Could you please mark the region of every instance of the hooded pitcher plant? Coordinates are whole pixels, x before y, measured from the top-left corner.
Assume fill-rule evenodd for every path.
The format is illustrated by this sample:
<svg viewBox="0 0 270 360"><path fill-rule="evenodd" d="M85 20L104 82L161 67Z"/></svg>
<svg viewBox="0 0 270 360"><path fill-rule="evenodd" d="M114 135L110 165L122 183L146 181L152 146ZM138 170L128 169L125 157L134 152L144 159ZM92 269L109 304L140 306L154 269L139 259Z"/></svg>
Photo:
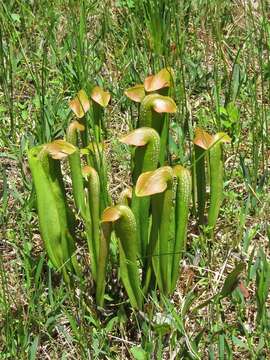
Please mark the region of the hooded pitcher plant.
<svg viewBox="0 0 270 360"><path fill-rule="evenodd" d="M176 106L173 100L169 96L168 98L169 91L172 87L174 83L174 73L172 68L168 67L161 70L156 74L148 76L145 80L143 84L138 84L133 87L129 88L125 91L125 95L132 100L140 104L140 114L138 127L151 127L158 131L161 138L160 161L160 165L163 165L166 154L165 155L168 138L169 124L168 115L165 113L172 113L176 112Z"/></svg>
<svg viewBox="0 0 270 360"><path fill-rule="evenodd" d="M79 149L74 145L63 140L58 140L44 146L39 158L45 159L44 153L50 161L57 162L57 177L61 191L56 187L55 183L53 187L47 189L47 197L57 196L57 205L59 209L64 208L64 203L67 210L68 217L64 217L63 211L59 212L59 217L64 229L75 223L74 218L71 222L72 213L67 204L60 164L59 160L68 158L72 183L72 189L75 206L77 213L76 215L83 220L89 250L92 275L96 281L99 255L99 223L100 209L99 205L100 199L100 194L99 179L95 169L88 166L82 169ZM76 131L82 131L82 124L72 122L67 133L67 138L76 145ZM34 181L38 199L41 195L42 187L39 188L35 180L35 168L31 167L31 160L29 156L30 166ZM49 171L51 167L44 167L47 176L52 182L53 177L53 173ZM62 253L65 254L64 243L62 244ZM39 210L39 216L41 222L42 214ZM75 233L73 228L72 233ZM69 233L67 238L70 238ZM77 260L74 257L74 262ZM84 176L86 180L85 184ZM34 152L35 147L32 151Z"/></svg>
<svg viewBox="0 0 270 360"><path fill-rule="evenodd" d="M101 128L97 129L102 123L102 117L103 109L107 106L110 99L110 94L104 91L99 87L97 86L92 89L91 95L92 103L92 126L90 134L93 141L89 144L89 136L88 132L89 128L88 123L86 119L86 115L91 106L91 101L84 90L80 90L74 99L69 102L69 106L70 108L78 119L78 120L72 122L69 127L67 133L67 141L68 141L78 147L79 141L78 133L80 133L81 142L84 149L80 152L86 156L87 164L91 166L95 167L102 179L104 179L106 174L104 164L101 136Z"/></svg>
<svg viewBox="0 0 270 360"><path fill-rule="evenodd" d="M158 286L160 290L163 294L167 294L169 290L168 265L170 259L169 252L169 243L172 236L171 232L173 219L173 173L171 167L165 166L167 167L162 167L152 172L146 172L140 175L136 185L136 194L138 197L143 196L148 196L152 195L151 201L152 213L152 223L148 248L147 251L148 264L145 270L144 290L146 293L152 276L151 271L151 267L153 266ZM152 258L152 264L150 262Z"/></svg>
<svg viewBox="0 0 270 360"><path fill-rule="evenodd" d="M108 177L107 170L107 162L105 156L106 143L104 142L100 143L90 142L87 147L81 150L82 154L87 155L87 161L88 165L94 168L97 172L99 177L100 183L100 197L101 195L100 202L100 213L109 205L111 204L111 200L110 195L108 192L108 188L107 181Z"/></svg>
<svg viewBox="0 0 270 360"><path fill-rule="evenodd" d="M100 228L99 224L100 220L100 183L98 174L96 170L92 167L87 165L82 168L82 173L87 183L87 190L86 194L87 206L86 227L87 239L89 251L91 262L91 266L94 280L97 280L97 275L99 271L99 257L100 235Z"/></svg>
<svg viewBox="0 0 270 360"><path fill-rule="evenodd" d="M100 236L99 229L99 224L101 211L100 207L101 201L100 180L97 171L92 167L88 165L82 168L79 149L73 145L74 151L67 156L70 167L70 173L72 181L72 188L75 205L79 217L83 220L89 252L92 275L96 282L99 256L99 240ZM82 131L81 127L78 128L78 124L71 123L67 133L67 137L70 141L74 141L75 136L73 132L78 131Z"/></svg>
<svg viewBox="0 0 270 360"><path fill-rule="evenodd" d="M120 195L118 199L118 204L121 205L125 205L131 207L132 196L133 190L131 187L129 187L125 189L120 193Z"/></svg>
<svg viewBox="0 0 270 360"><path fill-rule="evenodd" d="M131 132L119 140L128 145L136 146L134 157L132 175L133 173L133 184L135 185L140 174L147 171L153 170L157 169L160 146L160 139L158 133L152 128L146 127L142 127ZM133 194L131 203L131 207L135 216L138 227L138 232L137 234L138 238L137 242L138 246L138 256L144 258L146 255L146 250L148 239L149 213L150 203L150 198L138 198L133 191Z"/></svg>
<svg viewBox="0 0 270 360"><path fill-rule="evenodd" d="M200 223L204 223L204 216L206 200L206 163L208 159L208 168L210 183L210 199L208 211L208 225L211 229L212 234L215 227L222 202L223 192L223 178L224 168L222 154L222 143L230 142L230 139L228 135L224 133L218 133L214 135L210 135L205 131L199 128L197 128L195 132L195 137L193 141L194 145L195 163L194 163L196 178L197 198L198 218Z"/></svg>
<svg viewBox="0 0 270 360"><path fill-rule="evenodd" d="M169 97L158 94L152 94L145 96L141 103L140 109L139 120L139 127L152 127L157 131L160 136L160 150L159 161L160 165L163 165L166 156L166 152L168 140L169 130L169 120L166 115L170 113L175 113L177 109L176 105L173 99Z"/></svg>
<svg viewBox="0 0 270 360"><path fill-rule="evenodd" d="M174 83L174 73L172 68L168 67L159 71L157 74L148 76L144 81L144 87L147 93L158 92L159 94L167 96Z"/></svg>
<svg viewBox="0 0 270 360"><path fill-rule="evenodd" d="M95 139L99 143L102 139L102 131L104 134L106 139L107 136L106 127L104 123L104 109L108 106L110 99L110 94L98 86L95 86L92 90L90 95L92 100L92 109L93 123Z"/></svg>
<svg viewBox="0 0 270 360"><path fill-rule="evenodd" d="M86 217L86 206L84 190L84 184L82 172L80 153L78 146L79 141L78 137L78 133L85 131L85 127L77 121L73 121L69 126L67 132L66 138L68 142L74 146L75 148L74 152L68 156L68 158L72 183L72 187L75 205L78 213L84 218Z"/></svg>
<svg viewBox="0 0 270 360"><path fill-rule="evenodd" d="M103 307L104 305L104 298L106 282L106 273L108 261L110 240L112 229L112 223L110 222L103 222L101 224L100 237L99 248L98 267L96 283L96 302L98 306Z"/></svg>
<svg viewBox="0 0 270 360"><path fill-rule="evenodd" d="M88 165L82 168L81 164L80 151L77 146L76 150L68 156L72 185L73 195L77 212L83 219L85 227L87 240L91 262L91 266L93 277L96 281L97 265L99 257L98 247L99 245L99 220L101 211L100 208L100 201L101 197L100 190L100 183L97 171L92 167ZM67 140L75 146L78 145L78 132L84 131L83 125L74 120L70 125L67 131ZM85 179L87 184L85 186Z"/></svg>
<svg viewBox="0 0 270 360"><path fill-rule="evenodd" d="M82 88L73 99L69 101L69 106L72 111L75 115L76 117L83 126L85 130L81 133L81 137L83 146L87 146L88 142L88 125L86 119L86 115L90 108L90 102L86 93Z"/></svg>
<svg viewBox="0 0 270 360"><path fill-rule="evenodd" d="M29 151L28 156L29 163L37 196L37 206L41 235L45 245L49 258L54 266L58 269L62 271L66 281L69 281L68 271L70 271L80 275L81 273L75 254L74 226L75 222L73 215L67 204L66 197L59 160L75 152L75 147L63 141L59 140L51 143L35 147Z"/></svg>
<svg viewBox="0 0 270 360"><path fill-rule="evenodd" d="M138 103L140 103L146 95L153 93L158 93L165 96L169 95L169 91L172 87L174 82L174 73L172 68L168 67L160 70L157 74L148 76L144 81L144 84L138 84L125 90L125 95L132 100Z"/></svg>
<svg viewBox="0 0 270 360"><path fill-rule="evenodd" d="M188 222L189 206L191 198L192 188L192 182L191 175L189 170L180 165L176 165L173 169L174 176L176 177L177 183L176 187L175 204L175 240L173 248L172 268L171 285L171 292L174 291L177 283L179 272L179 263L186 249L187 228Z"/></svg>
<svg viewBox="0 0 270 360"><path fill-rule="evenodd" d="M148 261L146 267L144 282L144 291L147 292L152 276L151 272L153 267L157 282L160 289L163 294L169 294L175 289L178 273L179 263L181 255L185 248L188 213L191 191L191 179L189 171L181 166L177 166L173 168L165 166L153 171L147 172L140 175L136 185L136 194L138 197L151 196L152 212L152 224L149 243L147 250Z"/></svg>
<svg viewBox="0 0 270 360"><path fill-rule="evenodd" d="M102 223L110 223L113 225L116 235L119 240L120 270L120 275L124 286L128 295L131 304L134 309L142 309L143 297L140 282L140 277L136 253L137 253L136 234L137 230L135 217L132 211L128 206L122 205L115 205L117 206L110 207L104 210L102 217Z"/></svg>
<svg viewBox="0 0 270 360"><path fill-rule="evenodd" d="M229 141L229 137L223 133L211 135L200 129L195 130L192 173L193 180L188 169L180 165L172 166L165 166L168 148L169 114L178 111L174 100L168 96L173 85L173 72L168 68L146 78L143 84L126 90L126 95L139 103L139 113L138 128L123 136L119 141L132 147L132 185L120 194L117 206L112 204L107 185L106 142L102 141L106 134L103 120L103 112L110 99L110 94L95 86L88 96L82 89L69 104L77 119L68 126L66 141L60 140L31 149L28 154L30 167L37 196L37 206L41 235L50 260L54 267L63 273L64 280L70 282L72 272L82 279L82 272L76 257L75 225L79 220L83 225L83 235L88 246L91 272L94 281L96 305L104 307L107 274L111 259L110 252L117 245L120 264L120 279L133 309L142 309L145 296L157 287L162 295L170 295L175 289L179 275L180 262L186 248L188 218L192 189L196 199L196 214L201 224L206 223L205 218L208 214L208 224L213 232L222 202L223 174L222 144ZM73 212L68 205L60 162L64 158L69 164L69 173L72 185ZM209 177L210 185L210 199L206 199L206 184ZM116 238L118 242L109 243Z"/></svg>
<svg viewBox="0 0 270 360"><path fill-rule="evenodd" d="M107 106L110 100L110 94L98 86L94 86L91 92L89 97L83 89L80 90L74 98L69 102L69 106L75 115L84 126L86 130L85 132L81 134L83 144L84 148L89 143L88 131L89 129L86 117L87 112L91 109L90 123L91 127L92 136L96 142L100 142L102 139L102 130L106 138L106 128L103 121L104 115L104 110Z"/></svg>

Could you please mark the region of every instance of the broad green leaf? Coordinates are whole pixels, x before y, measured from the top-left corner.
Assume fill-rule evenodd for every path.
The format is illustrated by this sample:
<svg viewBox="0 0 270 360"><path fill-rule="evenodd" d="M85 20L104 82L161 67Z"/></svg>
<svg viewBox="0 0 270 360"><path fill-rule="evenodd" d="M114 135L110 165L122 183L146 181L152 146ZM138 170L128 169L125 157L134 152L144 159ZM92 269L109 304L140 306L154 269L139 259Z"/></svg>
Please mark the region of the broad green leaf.
<svg viewBox="0 0 270 360"><path fill-rule="evenodd" d="M36 358L39 342L39 335L37 335L34 340L30 348L30 353L29 360L35 360Z"/></svg>
<svg viewBox="0 0 270 360"><path fill-rule="evenodd" d="M232 340L233 344L240 348L247 350L248 350L248 346L245 342L241 340L237 337L233 335L232 336Z"/></svg>
<svg viewBox="0 0 270 360"><path fill-rule="evenodd" d="M235 268L232 272L228 274L226 278L222 289L219 294L220 297L223 298L227 296L232 293L232 292L236 287L238 284L239 276L243 271L245 268L245 263L243 262L241 262L237 264Z"/></svg>
<svg viewBox="0 0 270 360"><path fill-rule="evenodd" d="M146 351L145 351L139 346L135 346L130 349L130 351L132 355L135 360L146 360L148 359L148 355Z"/></svg>

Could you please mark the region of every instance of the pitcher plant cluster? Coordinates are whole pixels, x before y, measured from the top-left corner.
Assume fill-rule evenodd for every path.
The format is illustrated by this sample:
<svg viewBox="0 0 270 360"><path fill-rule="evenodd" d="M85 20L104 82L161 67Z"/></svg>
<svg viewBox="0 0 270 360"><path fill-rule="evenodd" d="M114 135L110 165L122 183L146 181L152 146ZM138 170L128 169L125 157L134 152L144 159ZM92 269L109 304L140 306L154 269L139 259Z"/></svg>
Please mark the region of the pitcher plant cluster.
<svg viewBox="0 0 270 360"><path fill-rule="evenodd" d="M88 246L91 275L94 281L96 303L100 308L105 306L106 281L111 259L110 255L112 239L116 239L119 262L119 276L130 303L134 309L141 309L151 291L157 290L162 294L169 296L174 292L178 279L181 259L186 249L187 228L192 199L198 224L207 224L213 234L222 201L223 179L223 166L222 149L223 143L230 140L226 134L220 133L213 136L201 129L196 129L190 170L181 164L170 166L169 161L168 139L170 128L170 115L177 112L176 102L170 97L174 83L174 76L172 68L165 68L155 75L148 76L142 85L136 85L126 90L124 95L138 103L139 114L136 128L118 140L129 146L132 157L132 187L124 190L119 196L118 203L112 204L107 184L107 168L104 153L104 142L107 136L103 113L110 100L110 94L99 87L94 87L90 95L81 89L74 99L70 101L69 105L76 119L71 122L67 130L65 139L58 140L30 149L28 157L36 193L40 231L49 258L53 266L62 273L64 279L68 284L75 276L82 280L86 272L84 266L77 256L77 236L76 227L79 221L83 223L85 240ZM66 172L71 177L73 206L67 193ZM60 166L63 159L67 159L68 166ZM207 179L209 179L210 195L208 200Z"/></svg>

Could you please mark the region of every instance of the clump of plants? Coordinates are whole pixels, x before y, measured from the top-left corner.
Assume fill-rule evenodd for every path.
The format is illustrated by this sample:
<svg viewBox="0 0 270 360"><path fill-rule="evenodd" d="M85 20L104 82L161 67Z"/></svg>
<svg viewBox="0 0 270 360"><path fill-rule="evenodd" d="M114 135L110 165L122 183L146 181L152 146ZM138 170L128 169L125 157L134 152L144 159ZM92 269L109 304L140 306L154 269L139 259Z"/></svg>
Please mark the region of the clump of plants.
<svg viewBox="0 0 270 360"><path fill-rule="evenodd" d="M127 89L125 93L129 98L139 103L139 116L136 128L121 138L121 142L129 146L132 156L132 187L119 194L119 203L112 204L107 185L107 169L103 143L107 135L103 114L111 96L99 87L95 87L89 96L82 89L69 104L76 117L69 125L65 138L32 148L28 153L29 162L37 197L37 207L41 234L49 258L54 267L63 274L64 280L69 284L75 277L82 280L86 272L84 266L89 266L94 283L96 303L99 307L105 307L106 280L111 261L115 261L115 257L111 256L113 244L117 244L117 253L119 277L125 290L131 306L135 309L142 309L150 292L158 289L159 293L170 296L176 288L180 267L180 261L186 249L187 228L192 197L200 225L207 224L213 233L222 201L223 171L222 143L229 140L228 136L222 133L212 136L200 129L196 130L194 141L194 151L189 167L192 171L182 164L171 166L168 145L171 115L177 111L176 103L169 95L174 83L173 69L167 68L146 78L144 84ZM77 257L76 225L78 220L84 224L83 236L88 246L89 256L89 263L85 265ZM68 200L61 162L67 158L72 186L73 207ZM206 194L206 168L210 184L210 196L207 219L205 216L207 199Z"/></svg>

